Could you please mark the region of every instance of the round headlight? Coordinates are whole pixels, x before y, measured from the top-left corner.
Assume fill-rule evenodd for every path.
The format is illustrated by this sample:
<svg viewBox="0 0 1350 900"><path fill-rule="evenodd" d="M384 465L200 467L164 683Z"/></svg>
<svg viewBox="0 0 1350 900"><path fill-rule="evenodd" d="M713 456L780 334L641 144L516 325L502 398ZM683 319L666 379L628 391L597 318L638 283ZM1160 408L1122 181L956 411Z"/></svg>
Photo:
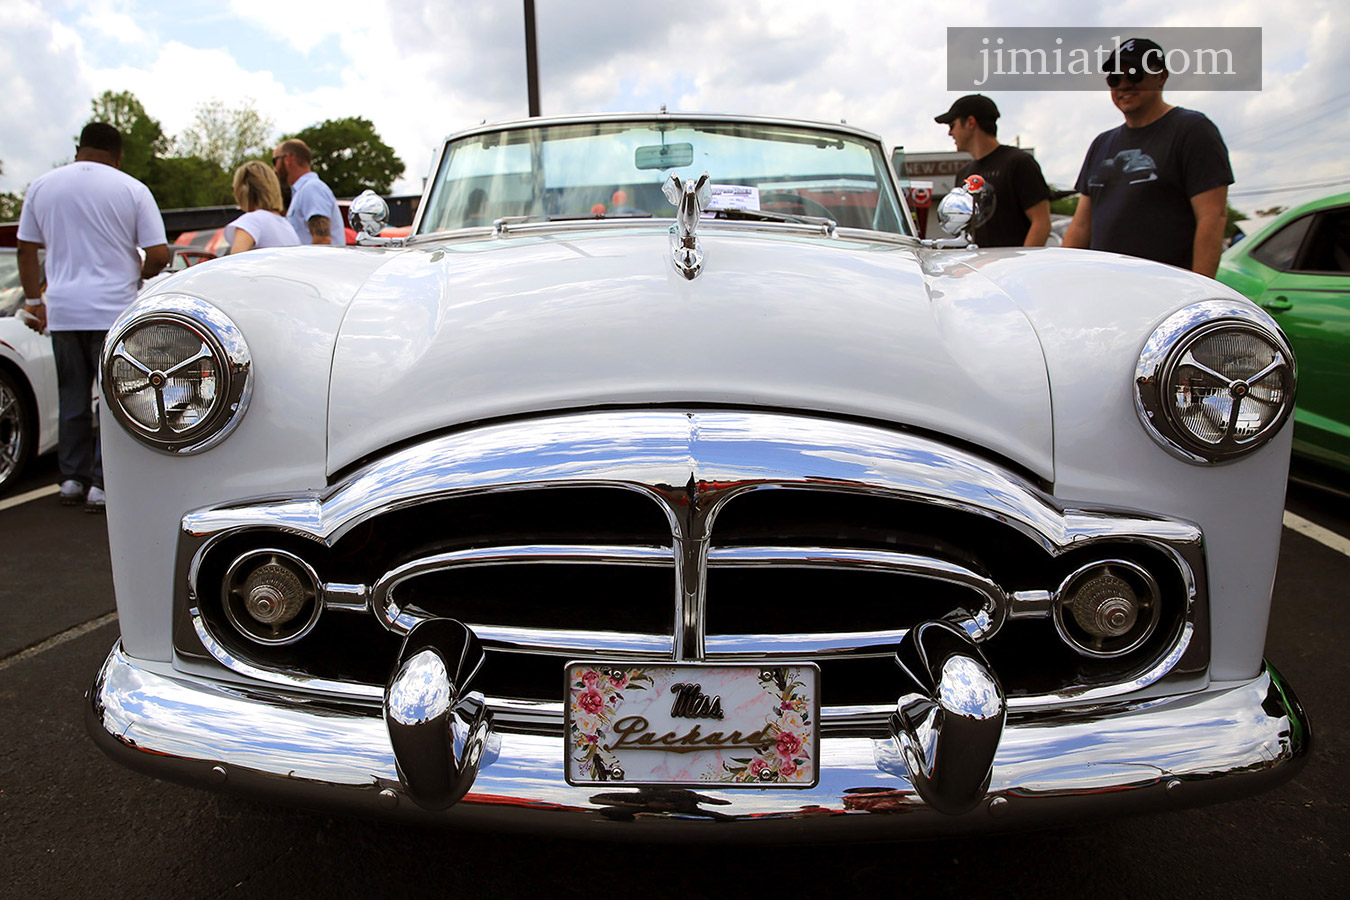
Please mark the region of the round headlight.
<svg viewBox="0 0 1350 900"><path fill-rule="evenodd" d="M1187 462L1202 464L1224 462L1256 450L1274 436L1293 410L1296 379L1294 356L1278 327L1265 313L1251 307L1218 300L1198 304L1175 313L1156 330L1143 349L1136 371L1136 409L1147 430L1162 447Z"/></svg>
<svg viewBox="0 0 1350 900"><path fill-rule="evenodd" d="M176 454L198 453L220 442L238 425L246 409L251 392L249 352L240 332L218 309L194 298L167 296L137 306L115 324L105 344L102 363L102 382L107 404L121 425L134 437L153 448Z"/></svg>

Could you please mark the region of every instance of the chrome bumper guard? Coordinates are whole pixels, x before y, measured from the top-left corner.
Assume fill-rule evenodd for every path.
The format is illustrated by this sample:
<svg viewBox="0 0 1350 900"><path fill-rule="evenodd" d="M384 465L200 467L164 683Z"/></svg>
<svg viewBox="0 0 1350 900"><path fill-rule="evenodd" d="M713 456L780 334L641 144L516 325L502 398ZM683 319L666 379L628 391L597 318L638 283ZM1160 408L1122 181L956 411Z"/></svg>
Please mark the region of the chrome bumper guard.
<svg viewBox="0 0 1350 900"><path fill-rule="evenodd" d="M740 831L739 837L918 836L1031 827L1218 801L1263 791L1292 777L1304 762L1312 738L1307 719L1295 695L1271 666L1246 683L1217 686L1192 694L1009 717L1001 688L981 653L960 628L934 621L914 629L897 653L902 689L888 739L826 732L820 742L820 782L808 790L744 790L574 787L565 783L563 737L494 729L482 696L469 690L483 654L470 628L443 618L425 623L409 634L380 708L252 689L168 672L162 664L142 665L115 645L89 693L87 728L104 752L133 769L181 783L347 813L575 833L581 823L638 822L641 828L615 828L606 836L707 835L706 823L718 822L717 837Z"/></svg>

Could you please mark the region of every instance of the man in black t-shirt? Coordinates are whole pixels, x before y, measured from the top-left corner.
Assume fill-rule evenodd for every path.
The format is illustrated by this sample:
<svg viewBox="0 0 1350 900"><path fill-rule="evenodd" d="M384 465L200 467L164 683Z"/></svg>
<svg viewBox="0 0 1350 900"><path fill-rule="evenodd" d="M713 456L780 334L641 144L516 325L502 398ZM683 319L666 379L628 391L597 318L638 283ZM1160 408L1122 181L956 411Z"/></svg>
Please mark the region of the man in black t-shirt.
<svg viewBox="0 0 1350 900"><path fill-rule="evenodd" d="M1074 218L1065 234L1064 246L1111 251L1168 263L1213 277L1218 265L1226 221L1228 185L1234 182L1227 149L1216 127L1202 113L1166 104L1161 93L1168 76L1161 47L1151 40L1135 38L1121 44L1104 65L1114 105L1124 114L1125 124L1099 135L1090 146L1075 186L1080 196Z"/></svg>
<svg viewBox="0 0 1350 900"><path fill-rule="evenodd" d="M1001 144L997 141L997 120L1000 114L996 104L986 96L976 94L958 98L946 113L935 117L936 122L947 125L958 150L970 153L975 158L957 176L956 183L960 185L970 174L979 175L985 180L986 190L992 188L994 206L992 216L974 231L974 242L982 247L1021 246L1043 246L1050 231L1049 190L1038 164L1031 155L1017 148Z"/></svg>

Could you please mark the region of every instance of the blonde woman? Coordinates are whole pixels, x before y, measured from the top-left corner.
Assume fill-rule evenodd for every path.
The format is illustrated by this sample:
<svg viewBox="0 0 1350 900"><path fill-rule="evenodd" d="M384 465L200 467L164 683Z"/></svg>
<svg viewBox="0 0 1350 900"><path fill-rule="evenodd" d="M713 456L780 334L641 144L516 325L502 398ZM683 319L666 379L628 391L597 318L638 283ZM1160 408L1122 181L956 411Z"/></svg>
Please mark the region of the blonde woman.
<svg viewBox="0 0 1350 900"><path fill-rule="evenodd" d="M232 254L256 248L299 245L298 238L283 214L280 185L276 175L265 163L256 160L247 162L237 168L233 177L233 193L244 214L225 227L224 236Z"/></svg>

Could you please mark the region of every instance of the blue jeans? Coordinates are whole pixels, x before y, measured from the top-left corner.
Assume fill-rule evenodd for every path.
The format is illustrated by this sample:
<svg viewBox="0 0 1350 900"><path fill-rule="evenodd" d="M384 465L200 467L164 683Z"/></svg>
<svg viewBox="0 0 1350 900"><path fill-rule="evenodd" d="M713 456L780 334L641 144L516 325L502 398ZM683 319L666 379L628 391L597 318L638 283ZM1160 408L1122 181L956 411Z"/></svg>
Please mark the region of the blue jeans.
<svg viewBox="0 0 1350 900"><path fill-rule="evenodd" d="M59 418L58 443L58 463L62 481L73 479L88 487L103 487L101 450L91 400L103 342L107 331L51 331L58 384Z"/></svg>

